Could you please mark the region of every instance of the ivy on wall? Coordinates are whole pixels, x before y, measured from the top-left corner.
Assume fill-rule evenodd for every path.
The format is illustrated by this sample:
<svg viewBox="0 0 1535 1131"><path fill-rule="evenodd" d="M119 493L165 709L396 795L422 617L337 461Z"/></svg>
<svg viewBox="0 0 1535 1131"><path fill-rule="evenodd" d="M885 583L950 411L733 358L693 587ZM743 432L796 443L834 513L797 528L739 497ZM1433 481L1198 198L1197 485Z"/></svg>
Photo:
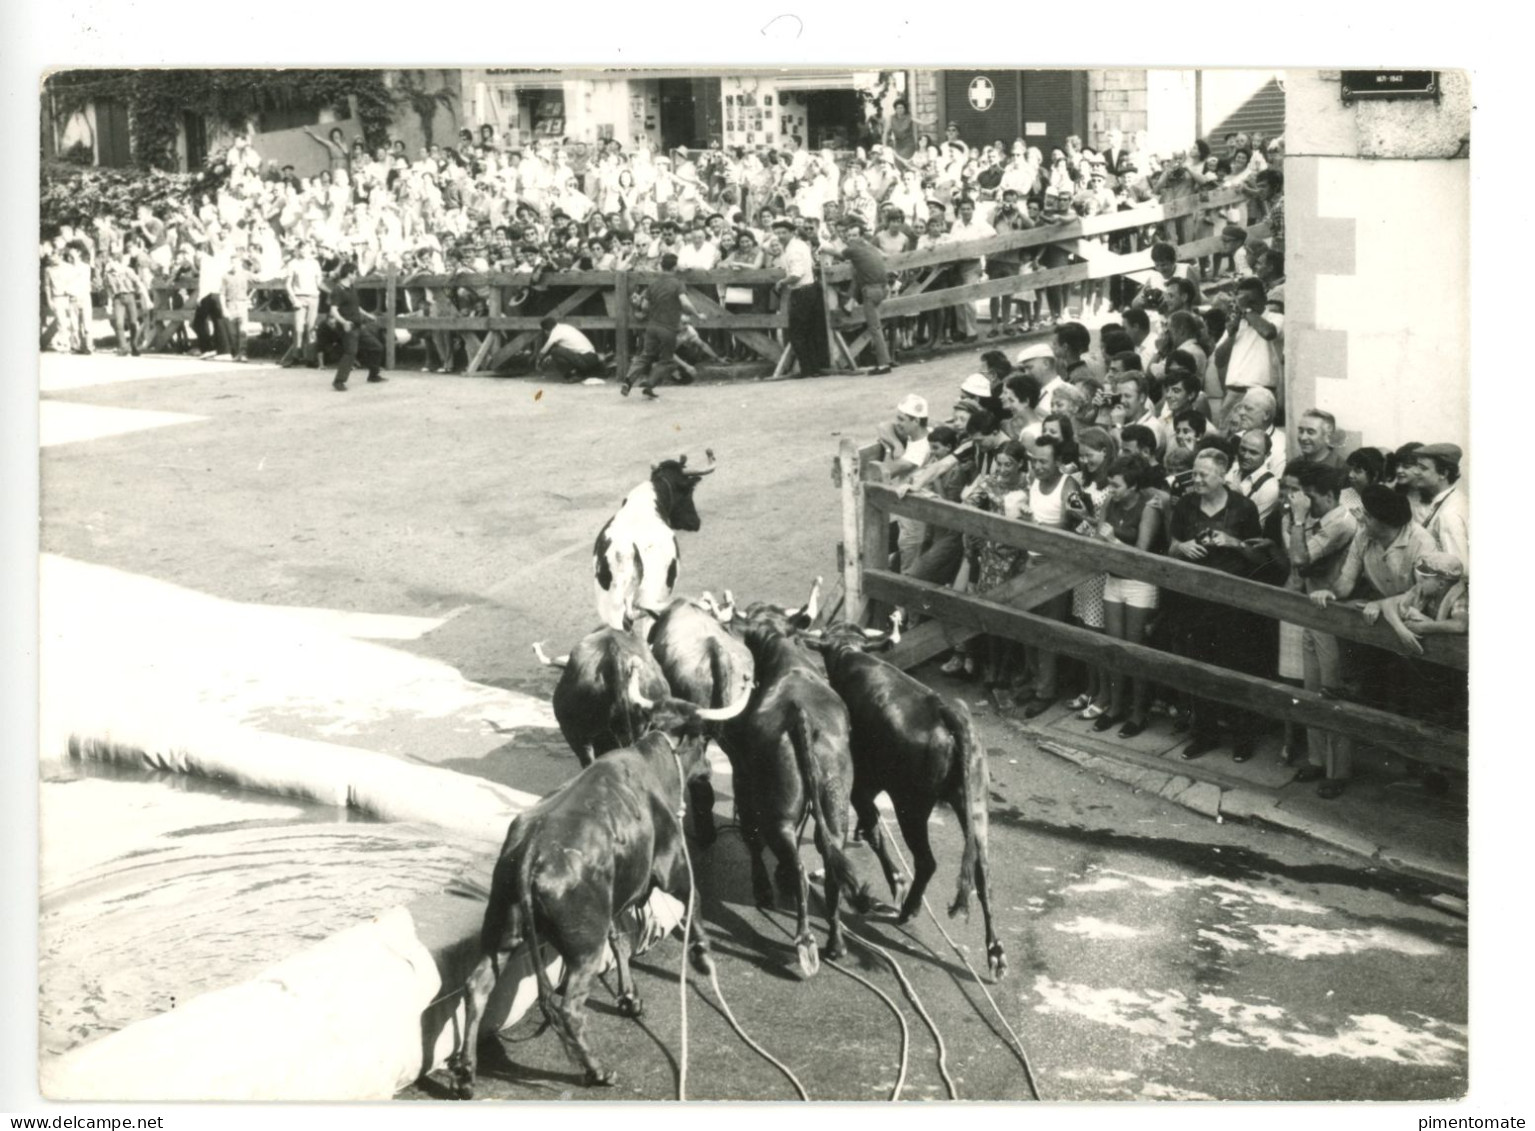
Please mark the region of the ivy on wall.
<svg viewBox="0 0 1535 1131"><path fill-rule="evenodd" d="M127 109L132 127L135 160L141 167L172 171L177 168L176 141L184 112L200 113L236 130L262 111L319 104L344 108L352 98L369 148L387 142L399 96L386 83L382 71L361 69L223 69L219 70L165 69L62 71L49 76L45 85L54 100L55 112L65 117L96 99L114 98Z"/></svg>

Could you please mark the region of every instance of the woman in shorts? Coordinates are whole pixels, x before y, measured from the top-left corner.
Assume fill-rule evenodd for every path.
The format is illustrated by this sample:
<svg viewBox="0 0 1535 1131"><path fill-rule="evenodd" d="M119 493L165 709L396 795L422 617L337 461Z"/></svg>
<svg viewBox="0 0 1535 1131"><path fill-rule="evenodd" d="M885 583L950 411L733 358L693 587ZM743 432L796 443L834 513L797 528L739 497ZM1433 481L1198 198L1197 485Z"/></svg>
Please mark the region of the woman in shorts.
<svg viewBox="0 0 1535 1131"><path fill-rule="evenodd" d="M1102 541L1124 545L1149 553L1163 553L1163 524L1152 493L1145 485L1149 464L1139 456L1119 456L1108 466L1108 498L1094 533ZM1137 644L1144 643L1146 625L1158 605L1158 591L1154 584L1109 576L1104 588L1104 615L1106 632L1111 637ZM1094 722L1094 730L1105 731L1117 724L1123 724L1117 734L1123 738L1133 738L1145 728L1147 715L1147 681L1141 676L1130 678L1130 703L1126 706L1126 675L1116 672L1109 675L1108 711Z"/></svg>

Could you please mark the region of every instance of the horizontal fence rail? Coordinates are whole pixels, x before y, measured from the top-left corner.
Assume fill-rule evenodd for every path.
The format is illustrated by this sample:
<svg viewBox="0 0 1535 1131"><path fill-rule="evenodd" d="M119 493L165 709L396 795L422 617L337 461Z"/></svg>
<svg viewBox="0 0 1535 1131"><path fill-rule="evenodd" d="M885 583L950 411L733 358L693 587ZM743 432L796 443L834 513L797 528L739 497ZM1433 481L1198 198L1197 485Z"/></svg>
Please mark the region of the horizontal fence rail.
<svg viewBox="0 0 1535 1131"><path fill-rule="evenodd" d="M385 329L386 366L396 364L395 330L461 336L471 373L499 368L534 342L542 319L551 315L583 331L612 332L619 372L626 372L635 336L644 326L632 308L631 296L663 275L658 270L588 271L404 274L396 271L359 277L355 288L375 295L374 312ZM1149 251L1114 253L1093 237L1133 231L1230 205L1246 198L1232 187L1163 204L1153 203L987 238L887 256L888 270L915 275L903 293L884 301L880 312L887 318L909 316L1026 291L1147 271L1152 267ZM772 310L731 310L721 303L720 287L752 287L758 305L768 305L785 273L779 268L674 271L701 314L698 329L728 334L761 359L778 364L786 360L781 339L788 326L787 302ZM987 256L1054 247L1080 262L964 284L935 286L949 268ZM169 329L194 318L195 300L177 309L171 302L175 292L196 290L195 277L153 283L154 306L145 316L158 327L150 348L162 348ZM840 308L828 314L834 365L853 361L870 344L861 313L845 313ZM280 278L251 283L253 302L247 320L291 329L295 319L290 311L264 308L284 289ZM823 256L822 280L829 284L849 284L853 273L849 265ZM1218 237L1180 244L1179 259L1192 259L1221 250ZM520 304L536 293L538 310L518 314ZM401 293L420 296L416 310L406 310ZM464 310L454 298L472 291L472 309ZM1269 230L1262 224L1249 227L1250 236L1261 239Z"/></svg>
<svg viewBox="0 0 1535 1131"><path fill-rule="evenodd" d="M1030 609L1103 572L1135 580L1400 654L1411 654L1384 624L1366 625L1358 607L1338 604L1319 609L1303 594L1196 565L922 495L903 494L879 481L880 447L842 440L832 474L843 505L843 582L846 616L853 623L872 623L876 613L895 605L928 618L906 634L887 658L908 669L967 639L988 634L1013 639L1283 720L1393 748L1420 762L1464 770L1468 755L1467 734L1379 709L1302 690L1297 686L1197 661L1029 613ZM1037 553L1023 574L980 596L913 579L889 570L889 525L893 517L904 517ZM1424 659L1459 672L1468 670L1468 637L1430 636L1423 638Z"/></svg>
<svg viewBox="0 0 1535 1131"><path fill-rule="evenodd" d="M865 483L867 504L883 514L910 518L1067 561L1095 572L1101 571L1227 605L1405 655L1413 654L1384 623L1366 624L1359 609L1341 605L1319 608L1306 595L1120 544L1112 544L917 494L903 497L887 485ZM1424 659L1464 671L1468 668L1468 642L1465 636L1434 635L1423 638Z"/></svg>

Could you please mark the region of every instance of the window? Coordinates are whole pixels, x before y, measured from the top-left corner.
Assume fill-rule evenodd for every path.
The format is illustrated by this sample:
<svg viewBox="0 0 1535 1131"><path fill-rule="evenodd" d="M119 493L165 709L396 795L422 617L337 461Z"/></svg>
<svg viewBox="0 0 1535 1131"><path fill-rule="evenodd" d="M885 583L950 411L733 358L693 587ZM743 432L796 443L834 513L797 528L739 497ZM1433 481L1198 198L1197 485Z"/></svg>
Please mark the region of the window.
<svg viewBox="0 0 1535 1131"><path fill-rule="evenodd" d="M344 100L341 104L316 103L263 110L257 116L257 128L260 133L265 133L320 124L322 111L331 110L335 121L349 120L351 116L350 106Z"/></svg>

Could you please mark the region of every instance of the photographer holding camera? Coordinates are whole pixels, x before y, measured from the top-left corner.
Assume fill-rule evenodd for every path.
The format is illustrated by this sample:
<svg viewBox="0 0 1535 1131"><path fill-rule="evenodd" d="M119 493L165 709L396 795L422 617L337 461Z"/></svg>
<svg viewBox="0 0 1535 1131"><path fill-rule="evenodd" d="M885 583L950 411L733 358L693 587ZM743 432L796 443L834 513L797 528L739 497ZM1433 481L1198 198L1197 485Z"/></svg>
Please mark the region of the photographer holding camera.
<svg viewBox="0 0 1535 1131"><path fill-rule="evenodd" d="M1282 395L1283 377L1282 338L1284 314L1267 310L1267 289L1258 278L1244 278L1237 283L1234 316L1228 325L1226 335L1216 347L1214 357L1218 371L1223 375L1225 396L1216 415L1217 423L1224 424L1228 416L1251 388L1262 388L1273 392L1277 398Z"/></svg>

